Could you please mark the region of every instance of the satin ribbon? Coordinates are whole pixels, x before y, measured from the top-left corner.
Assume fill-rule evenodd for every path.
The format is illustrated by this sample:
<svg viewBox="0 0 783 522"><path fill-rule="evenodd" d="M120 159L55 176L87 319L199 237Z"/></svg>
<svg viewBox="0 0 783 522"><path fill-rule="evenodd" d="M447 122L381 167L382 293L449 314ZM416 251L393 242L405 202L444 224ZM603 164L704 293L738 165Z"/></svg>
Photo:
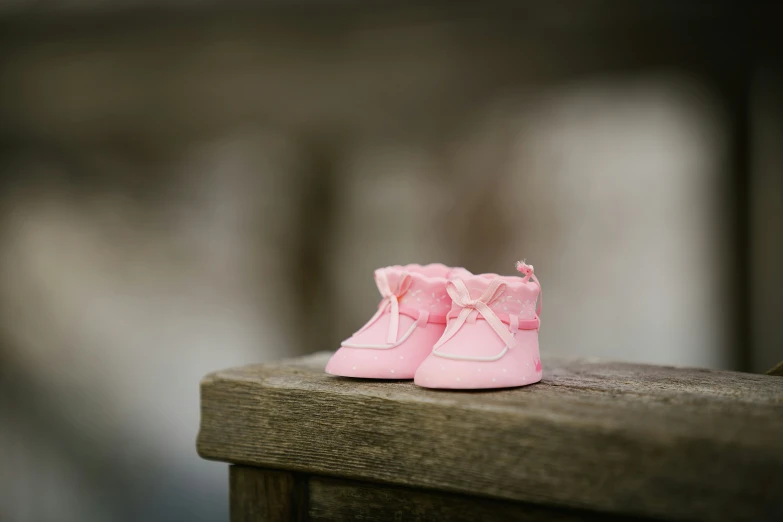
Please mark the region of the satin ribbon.
<svg viewBox="0 0 783 522"><path fill-rule="evenodd" d="M506 288L506 283L497 279L491 282L485 291L476 299L471 299L469 291L464 282L459 279L450 280L446 287L448 293L454 304L463 307L453 322L450 321L446 331L432 349L435 350L445 343L455 335L465 323L474 311L483 318L504 342L508 348L516 347L516 341L506 325L502 322L490 307L500 296Z"/></svg>
<svg viewBox="0 0 783 522"><path fill-rule="evenodd" d="M406 273L401 274L398 280L395 288L391 288L386 270L379 270L375 272L375 281L382 298L378 311L376 313L363 328L359 330L356 334L363 332L373 324L388 310L390 310L390 322L386 342L390 344L396 343L398 335L400 316L400 311L399 300L407 291L410 287L412 281L410 275Z"/></svg>

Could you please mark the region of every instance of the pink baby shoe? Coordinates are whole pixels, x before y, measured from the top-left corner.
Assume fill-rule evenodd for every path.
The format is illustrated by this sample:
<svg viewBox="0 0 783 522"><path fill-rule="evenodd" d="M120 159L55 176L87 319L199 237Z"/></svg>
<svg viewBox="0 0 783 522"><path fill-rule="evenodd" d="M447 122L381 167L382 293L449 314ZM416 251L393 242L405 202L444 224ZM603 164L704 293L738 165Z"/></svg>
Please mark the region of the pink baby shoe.
<svg viewBox="0 0 783 522"><path fill-rule="evenodd" d="M377 313L358 331L343 343L327 364L325 371L336 376L388 379L412 379L421 362L431 353L433 346L443 333L446 325L446 316L453 305L445 287L448 279L455 276L468 277L471 273L463 268L450 268L441 264L431 264L424 266L411 264L403 266L392 266L375 270L375 281L382 297Z"/></svg>
<svg viewBox="0 0 783 522"><path fill-rule="evenodd" d="M486 274L452 278L447 285L447 291L453 302L444 334L435 344L431 353L416 372L414 382L421 387L448 389L478 389L515 387L539 382L542 377L538 340L539 316L541 309L541 287L533 272L533 267L520 262L516 268L525 275L521 277Z"/></svg>

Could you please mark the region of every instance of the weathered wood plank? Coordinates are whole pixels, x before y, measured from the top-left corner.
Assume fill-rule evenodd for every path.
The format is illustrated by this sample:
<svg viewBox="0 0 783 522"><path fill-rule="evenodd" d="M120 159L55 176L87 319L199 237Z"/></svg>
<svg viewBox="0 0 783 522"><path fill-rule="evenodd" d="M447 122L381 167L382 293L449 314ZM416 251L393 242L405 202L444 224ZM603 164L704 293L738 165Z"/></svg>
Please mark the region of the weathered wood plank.
<svg viewBox="0 0 783 522"><path fill-rule="evenodd" d="M619 517L610 515L489 499L392 486L381 486L376 484L323 477L311 477L309 481L310 497L310 521L332 521L336 522L360 520L371 522L396 521L403 522L433 521L464 522L540 522L588 522L593 521L614 522L646 519Z"/></svg>
<svg viewBox="0 0 783 522"><path fill-rule="evenodd" d="M231 466L229 470L230 478L230 522L275 522L306 521L308 504L306 479L298 476L291 472L236 466Z"/></svg>
<svg viewBox="0 0 783 522"><path fill-rule="evenodd" d="M739 373L626 364L546 359L543 383L519 389L482 392L448 392L420 389L409 382L365 381L331 377L321 371L329 354L318 354L302 360L215 372L202 381L202 423L198 443L199 454L211 459L514 500L631 515L702 520L757 520L783 517L779 496L783 488L783 380L775 377Z"/></svg>

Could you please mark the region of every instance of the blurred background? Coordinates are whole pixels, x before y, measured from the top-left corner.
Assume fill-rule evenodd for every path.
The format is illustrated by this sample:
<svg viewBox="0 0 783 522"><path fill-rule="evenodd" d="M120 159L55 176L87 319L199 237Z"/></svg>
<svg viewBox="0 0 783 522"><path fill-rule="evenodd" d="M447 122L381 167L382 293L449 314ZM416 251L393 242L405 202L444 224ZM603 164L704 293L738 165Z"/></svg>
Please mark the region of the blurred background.
<svg viewBox="0 0 783 522"><path fill-rule="evenodd" d="M378 300L371 270L388 264L438 261L482 272L511 273L518 258L534 264L546 294L541 335L543 357L562 355L761 372L783 359L783 82L779 10L774 3L577 1L549 2L409 2L0 0L0 521L227 521L227 466L199 460L195 452L200 378L212 370L335 348L371 315Z"/></svg>

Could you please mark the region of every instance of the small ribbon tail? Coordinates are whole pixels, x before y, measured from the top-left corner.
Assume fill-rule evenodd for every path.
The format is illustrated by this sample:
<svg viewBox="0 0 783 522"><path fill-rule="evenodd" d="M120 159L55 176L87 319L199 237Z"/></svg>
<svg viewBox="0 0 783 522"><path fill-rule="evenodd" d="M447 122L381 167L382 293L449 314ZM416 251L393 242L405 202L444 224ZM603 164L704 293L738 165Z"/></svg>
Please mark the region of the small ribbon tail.
<svg viewBox="0 0 783 522"><path fill-rule="evenodd" d="M473 310L468 308L463 308L455 319L449 322L444 332L441 337L436 343L433 348L433 352L453 337L466 321L468 316Z"/></svg>
<svg viewBox="0 0 783 522"><path fill-rule="evenodd" d="M534 281L537 285L539 289L538 303L536 309L536 315L540 316L542 309L542 303L543 293L541 285L537 278L534 274L534 267L531 265L527 265L524 260L516 262L516 269L520 272L524 274L523 282L530 280Z"/></svg>
<svg viewBox="0 0 783 522"><path fill-rule="evenodd" d="M502 322L488 305L482 302L478 302L475 307L490 326L504 342L508 348L513 348L516 346L516 341L506 325Z"/></svg>
<svg viewBox="0 0 783 522"><path fill-rule="evenodd" d="M543 291L540 283L536 277L536 276L531 274L531 277L533 281L537 284L539 289L538 302L536 312L536 317L540 317L542 311Z"/></svg>

